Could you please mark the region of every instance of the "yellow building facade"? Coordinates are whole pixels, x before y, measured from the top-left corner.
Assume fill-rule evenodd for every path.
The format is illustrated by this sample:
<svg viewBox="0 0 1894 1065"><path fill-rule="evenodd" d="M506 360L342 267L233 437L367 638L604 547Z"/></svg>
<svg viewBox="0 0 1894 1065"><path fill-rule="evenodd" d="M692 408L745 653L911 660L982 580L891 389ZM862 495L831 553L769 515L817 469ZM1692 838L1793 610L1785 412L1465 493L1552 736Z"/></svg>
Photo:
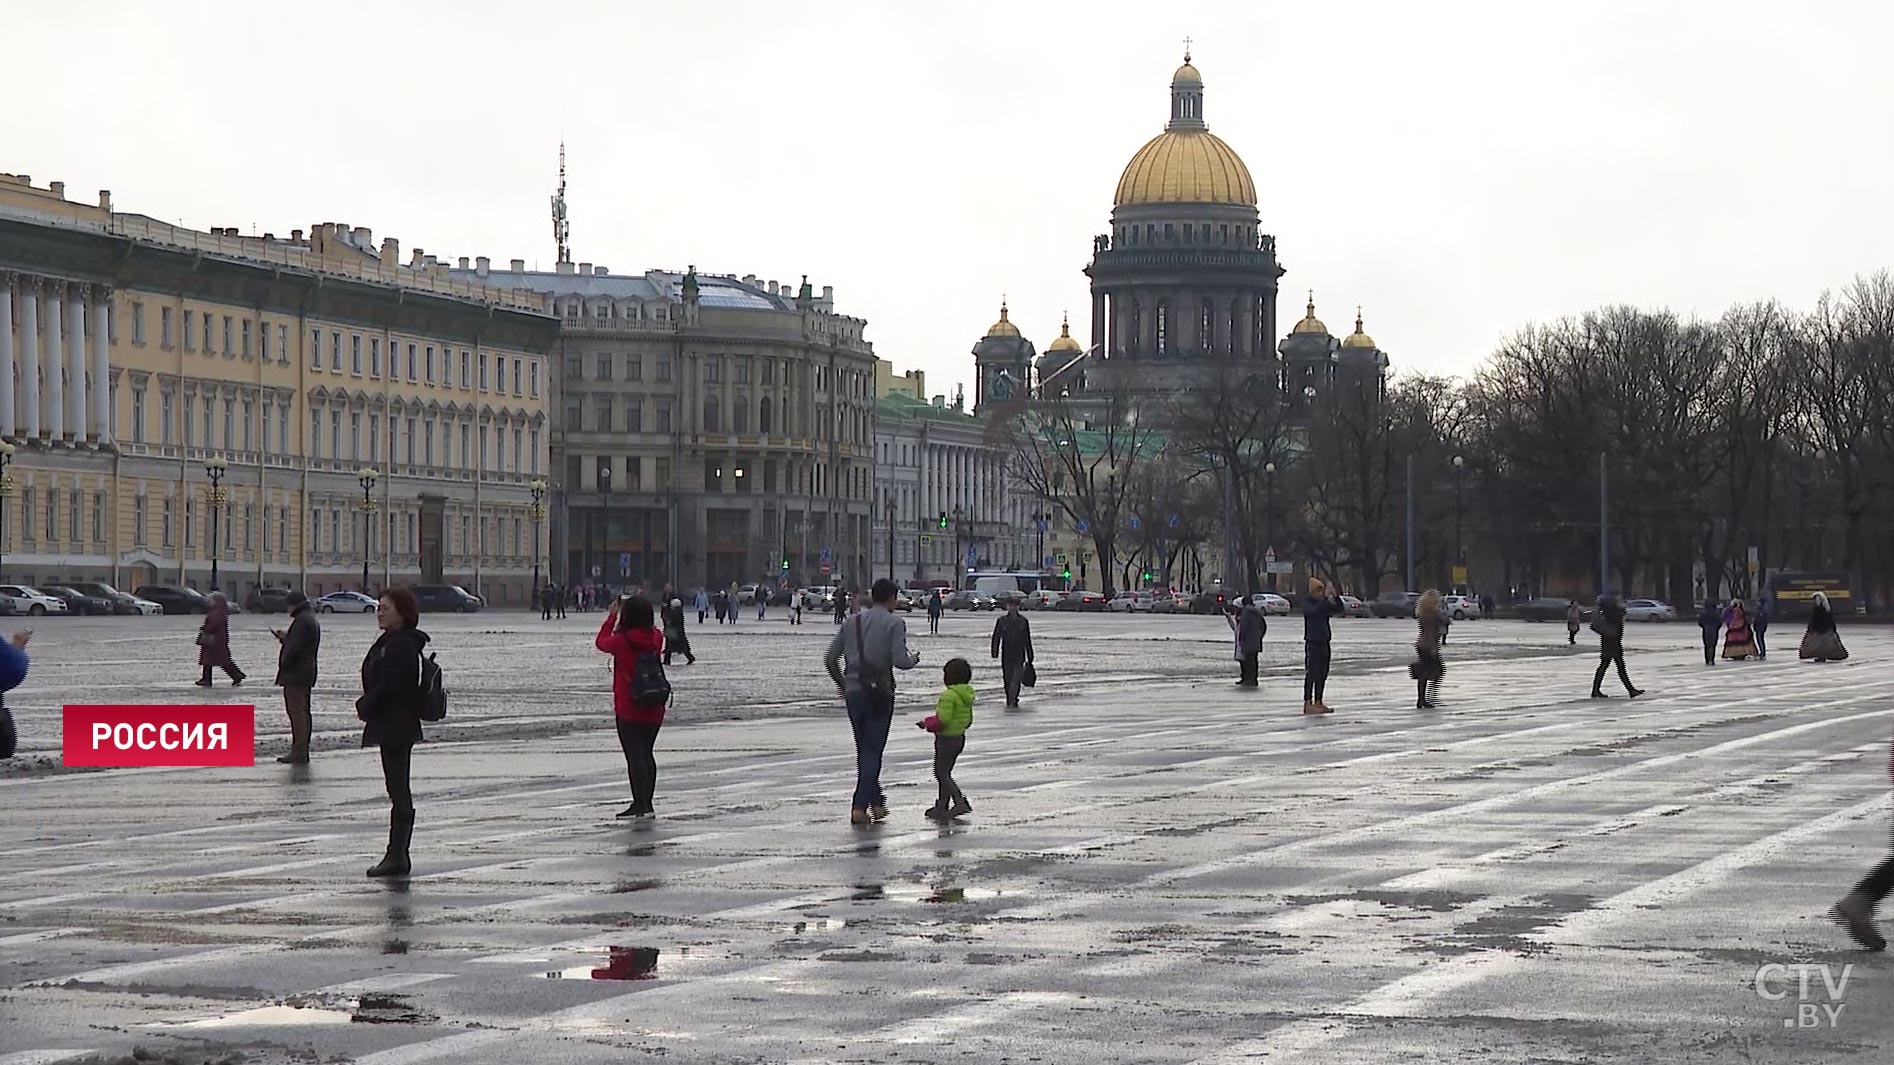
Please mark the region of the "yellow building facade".
<svg viewBox="0 0 1894 1065"><path fill-rule="evenodd" d="M417 249L405 264L393 239L375 245L370 231L327 222L285 237L191 230L113 210L108 192L95 205L66 200L63 187L0 174L0 437L15 446L6 467L0 570L9 582L50 584L91 579L130 589L145 584L213 585L240 599L255 584L289 585L320 593L368 584L459 583L497 603L524 603L544 553L543 513L534 500L548 469L548 359L558 322L515 293L450 277L447 266Z"/></svg>

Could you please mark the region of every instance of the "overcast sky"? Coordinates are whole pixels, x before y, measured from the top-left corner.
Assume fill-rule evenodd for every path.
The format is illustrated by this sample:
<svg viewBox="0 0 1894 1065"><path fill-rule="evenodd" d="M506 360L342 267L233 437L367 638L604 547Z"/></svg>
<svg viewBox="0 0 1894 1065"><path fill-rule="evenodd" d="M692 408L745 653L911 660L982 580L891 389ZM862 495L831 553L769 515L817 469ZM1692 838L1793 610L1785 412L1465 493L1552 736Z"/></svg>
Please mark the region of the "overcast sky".
<svg viewBox="0 0 1894 1065"><path fill-rule="evenodd" d="M567 142L574 257L630 273L661 266L834 285L841 311L866 318L879 355L926 371L935 392L971 379L969 351L1008 296L1014 321L1043 349L1068 308L1085 340L1087 261L1124 163L1167 119L1168 81L1189 35L1205 82L1207 123L1245 158L1257 182L1263 226L1280 240L1285 331L1310 287L1331 330L1347 333L1357 303L1397 367L1464 375L1515 327L1617 301L1713 316L1731 302L1773 296L1796 306L1890 260L1894 5L1873 0L1470 2L1239 0L1222 3L662 3L332 2L93 2L81 19L58 3L8 10L8 82L22 94L0 116L0 169L65 182L76 200L110 187L117 207L203 228L226 225L284 233L322 220L361 225L440 255L555 261L548 211L561 136Z"/></svg>

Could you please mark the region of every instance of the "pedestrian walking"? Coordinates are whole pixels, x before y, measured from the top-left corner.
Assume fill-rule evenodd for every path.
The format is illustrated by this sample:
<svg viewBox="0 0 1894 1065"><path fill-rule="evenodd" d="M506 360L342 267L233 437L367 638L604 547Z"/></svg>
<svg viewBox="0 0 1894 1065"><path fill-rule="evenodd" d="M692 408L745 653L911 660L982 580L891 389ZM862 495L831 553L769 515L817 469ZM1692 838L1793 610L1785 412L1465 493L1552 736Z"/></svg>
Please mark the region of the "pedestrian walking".
<svg viewBox="0 0 1894 1065"><path fill-rule="evenodd" d="M1756 650L1745 603L1741 598L1733 598L1724 612L1725 633L1722 658L1734 661L1746 660L1756 655Z"/></svg>
<svg viewBox="0 0 1894 1065"><path fill-rule="evenodd" d="M754 594L754 598L756 610L756 618L759 622L766 620L766 611L770 596L769 588L759 584Z"/></svg>
<svg viewBox="0 0 1894 1065"><path fill-rule="evenodd" d="M1894 854L1880 863L1845 896L1831 908L1829 916L1844 928L1861 947L1869 951L1882 951L1887 943L1876 926L1874 918L1877 907L1894 888ZM1890 777L1894 779L1894 757L1890 757Z"/></svg>
<svg viewBox="0 0 1894 1065"><path fill-rule="evenodd" d="M681 654L685 656L687 666L696 663L686 632L686 617L682 600L673 597L664 605L662 618L664 642L663 665L672 665L673 654Z"/></svg>
<svg viewBox="0 0 1894 1065"><path fill-rule="evenodd" d="M1238 687L1254 689L1259 687L1259 658L1267 628L1267 618L1252 599L1246 598L1226 611L1226 619L1234 634L1234 653L1239 666Z"/></svg>
<svg viewBox="0 0 1894 1065"><path fill-rule="evenodd" d="M232 687L240 686L246 675L234 662L229 643L229 604L224 592L218 591L210 594L210 605L196 639L201 676L195 686L212 687L212 669L219 668L232 679Z"/></svg>
<svg viewBox="0 0 1894 1065"><path fill-rule="evenodd" d="M1325 687L1331 664L1331 619L1346 612L1340 597L1329 597L1325 583L1312 577L1302 604L1304 622L1305 668L1303 713L1308 714L1323 714L1333 712L1325 703Z"/></svg>
<svg viewBox="0 0 1894 1065"><path fill-rule="evenodd" d="M793 625L801 625L803 621L803 615L805 604L805 593L801 588L791 591L790 613L789 622Z"/></svg>
<svg viewBox="0 0 1894 1065"><path fill-rule="evenodd" d="M1006 708L1017 708L1020 704L1021 689L1027 669L1032 666L1034 657L1029 622L1021 611L1021 600L1010 596L1005 602L1005 612L997 619L991 638L991 657L1000 660Z"/></svg>
<svg viewBox="0 0 1894 1065"><path fill-rule="evenodd" d="M551 620L553 612L556 590L553 584L549 583L539 590L538 597L542 614L542 620Z"/></svg>
<svg viewBox="0 0 1894 1065"><path fill-rule="evenodd" d="M567 586L559 583L556 587L554 598L556 606L556 618L565 620L566 614L568 591Z"/></svg>
<svg viewBox="0 0 1894 1065"><path fill-rule="evenodd" d="M1444 643L1448 620L1442 609L1440 595L1437 590L1430 589L1417 600L1416 611L1418 630L1416 645L1416 661L1409 671L1417 685L1416 709L1436 709L1439 679L1444 675L1444 663L1439 649Z"/></svg>
<svg viewBox="0 0 1894 1065"><path fill-rule="evenodd" d="M940 622L945 609L945 601L940 589L936 588L927 600L927 611L930 635L938 635Z"/></svg>
<svg viewBox="0 0 1894 1065"><path fill-rule="evenodd" d="M923 814L932 821L947 822L971 812L972 806L953 779L953 770L965 747L965 734L972 724L975 693L971 685L972 673L970 664L963 658L954 658L945 663L943 670L943 692L938 698L934 714L917 724L934 735L934 774L937 785L937 803Z"/></svg>
<svg viewBox="0 0 1894 1065"><path fill-rule="evenodd" d="M921 657L907 647L905 623L892 609L897 590L892 580L878 579L872 588L873 608L857 615L848 625L841 626L824 654L824 666L843 696L848 712L856 750L857 772L850 814L851 823L859 825L884 819L888 814L880 773L894 707L895 670L909 670L919 663Z"/></svg>
<svg viewBox="0 0 1894 1065"><path fill-rule="evenodd" d="M735 625L739 620L741 601L741 593L737 584L733 581L727 590L729 609L729 623Z"/></svg>
<svg viewBox="0 0 1894 1065"><path fill-rule="evenodd" d="M848 613L851 595L845 588L838 587L834 594L834 623L839 626L843 623Z"/></svg>
<svg viewBox="0 0 1894 1065"><path fill-rule="evenodd" d="M381 634L365 656L361 669L363 693L356 702L357 717L364 722L362 746L379 748L385 788L390 804L389 840L382 860L367 870L367 876L376 878L406 876L411 872L410 848L416 816L411 785L412 748L423 739L421 723L424 668L422 655L431 637L418 627L419 609L413 592L404 586L386 590L377 602L376 621Z"/></svg>
<svg viewBox="0 0 1894 1065"><path fill-rule="evenodd" d="M1849 653L1841 641L1834 616L1825 593L1817 592L1814 597L1810 619L1799 649L1799 659L1820 662L1847 660Z"/></svg>
<svg viewBox="0 0 1894 1065"><path fill-rule="evenodd" d="M275 681L282 689L292 737L290 751L276 760L284 764L308 764L312 732L312 690L317 678L317 664L321 633L319 624L305 594L299 590L291 590L286 598L291 620L288 631L271 630L279 644L279 666Z"/></svg>
<svg viewBox="0 0 1894 1065"><path fill-rule="evenodd" d="M1601 689L1606 672L1615 664L1618 676L1631 699L1645 693L1632 684L1625 665L1623 643L1625 628L1625 610L1621 602L1613 595L1605 594L1598 599L1591 627L1600 637L1600 661L1595 674L1591 698L1609 698Z"/></svg>
<svg viewBox="0 0 1894 1065"><path fill-rule="evenodd" d="M652 604L640 595L615 600L594 641L598 650L613 657L613 699L616 728L627 766L632 799L628 807L615 816L622 818L653 816L657 771L654 748L672 692L659 657L669 658L665 637L655 626Z"/></svg>
<svg viewBox="0 0 1894 1065"><path fill-rule="evenodd" d="M700 587L695 594L695 606L698 616L700 625L705 624L710 611L710 602L706 591Z"/></svg>
<svg viewBox="0 0 1894 1065"><path fill-rule="evenodd" d="M1581 627L1582 613L1578 603L1574 600L1568 600L1566 612L1566 625L1568 632L1568 645L1575 645L1577 635Z"/></svg>
<svg viewBox="0 0 1894 1065"><path fill-rule="evenodd" d="M1703 655L1706 666L1713 666L1716 662L1717 650L1723 623L1722 611L1714 600L1705 599L1698 617L1702 640Z"/></svg>
<svg viewBox="0 0 1894 1065"><path fill-rule="evenodd" d="M32 630L18 630L0 643L0 759L11 758L17 750L18 742L17 728L4 700L4 693L12 690L25 680L30 660L25 649L32 635Z"/></svg>
<svg viewBox="0 0 1894 1065"><path fill-rule="evenodd" d="M1756 657L1760 660L1766 660L1766 648L1765 637L1771 619L1772 609L1770 597L1766 594L1759 598L1755 607L1751 614L1751 624L1756 650Z"/></svg>
<svg viewBox="0 0 1894 1065"><path fill-rule="evenodd" d="M712 603L717 622L721 625L726 623L729 606L729 601L726 593L720 589L713 598Z"/></svg>

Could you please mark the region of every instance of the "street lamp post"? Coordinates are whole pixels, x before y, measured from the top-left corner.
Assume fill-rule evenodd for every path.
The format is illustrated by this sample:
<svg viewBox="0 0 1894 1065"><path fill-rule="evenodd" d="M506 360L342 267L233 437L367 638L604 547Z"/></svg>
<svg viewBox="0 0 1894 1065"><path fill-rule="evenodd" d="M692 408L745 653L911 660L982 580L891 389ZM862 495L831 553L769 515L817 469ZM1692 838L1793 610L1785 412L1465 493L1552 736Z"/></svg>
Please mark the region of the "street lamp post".
<svg viewBox="0 0 1894 1065"><path fill-rule="evenodd" d="M895 556L895 529L897 510L892 491L886 494L887 542L890 580L898 584L899 580L896 569Z"/></svg>
<svg viewBox="0 0 1894 1065"><path fill-rule="evenodd" d="M221 522L221 508L224 501L224 493L221 482L227 470L227 460L221 456L214 456L206 461L205 466L210 485L207 495L207 501L210 512L211 528L210 533L211 567L210 582L212 591L220 591L219 576L219 537Z"/></svg>
<svg viewBox="0 0 1894 1065"><path fill-rule="evenodd" d="M16 449L14 445L8 442L0 441L0 577L4 577L4 556L5 502L12 489L12 479L5 469L11 462Z"/></svg>
<svg viewBox="0 0 1894 1065"><path fill-rule="evenodd" d="M364 492L361 507L363 517L362 562L362 578L360 592L366 596L370 585L370 569L372 533L372 516L377 508L372 491L379 477L378 471L372 467L360 467L358 471L358 481Z"/></svg>
<svg viewBox="0 0 1894 1065"><path fill-rule="evenodd" d="M528 485L532 500L530 511L534 529L532 590L536 598L540 587L541 528L545 513L543 502L548 486L544 480L534 479Z"/></svg>
<svg viewBox="0 0 1894 1065"><path fill-rule="evenodd" d="M1455 474L1455 548L1453 570L1464 568L1465 561L1462 537L1462 491L1465 460L1462 455L1456 455L1451 459ZM1454 578L1452 582L1456 594L1465 594L1465 589L1460 586L1457 572L1449 575Z"/></svg>
<svg viewBox="0 0 1894 1065"><path fill-rule="evenodd" d="M1274 512L1273 501L1274 481L1278 466L1271 460L1264 465L1266 496L1265 521L1265 543L1266 553L1273 553L1273 528ZM1266 576L1267 584L1271 592L1277 591L1277 575L1266 559L1265 565L1268 570Z"/></svg>
<svg viewBox="0 0 1894 1065"><path fill-rule="evenodd" d="M1038 559L1035 569L1043 571L1045 567L1045 536L1049 520L1049 514L1043 511L1034 515L1037 533Z"/></svg>
<svg viewBox="0 0 1894 1065"><path fill-rule="evenodd" d="M952 515L954 531L954 553L952 563L955 576L952 586L957 589L961 588L964 582L963 554L961 548L963 528L963 508L957 504L952 511Z"/></svg>

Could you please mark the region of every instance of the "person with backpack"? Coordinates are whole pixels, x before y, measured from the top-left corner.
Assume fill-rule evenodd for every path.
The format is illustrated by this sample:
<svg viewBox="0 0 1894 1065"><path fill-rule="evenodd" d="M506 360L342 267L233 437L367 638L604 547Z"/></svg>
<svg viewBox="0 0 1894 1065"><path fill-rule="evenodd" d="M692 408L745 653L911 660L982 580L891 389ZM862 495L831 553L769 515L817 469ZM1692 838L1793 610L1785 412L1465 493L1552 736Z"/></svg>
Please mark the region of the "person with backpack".
<svg viewBox="0 0 1894 1065"><path fill-rule="evenodd" d="M856 749L857 775L850 815L851 824L862 825L888 817L885 794L880 786L880 772L894 709L895 689L894 670L910 670L920 662L920 656L908 648L905 621L892 611L898 590L893 581L882 577L872 587L873 608L857 614L839 629L824 654L824 665L846 704Z"/></svg>
<svg viewBox="0 0 1894 1065"><path fill-rule="evenodd" d="M1722 611L1714 600L1704 599L1698 618L1705 666L1714 666L1716 662L1717 650L1723 623Z"/></svg>
<svg viewBox="0 0 1894 1065"><path fill-rule="evenodd" d="M620 597L613 603L594 643L599 651L612 656L614 713L618 735L626 761L632 796L631 804L615 816L622 818L652 816L657 768L653 750L673 691L663 669L662 655L666 649L665 637L655 626L652 604L642 597Z"/></svg>
<svg viewBox="0 0 1894 1065"><path fill-rule="evenodd" d="M415 819L410 776L412 748L423 739L421 721L436 714L436 699L444 698L438 667L430 656L422 657L431 637L418 627L419 608L414 593L404 586L387 589L378 601L376 615L380 635L365 657L361 669L363 694L356 702L357 717L365 723L362 747L378 746L390 808L389 840L384 858L366 872L370 878L407 876L411 869L409 852Z"/></svg>
<svg viewBox="0 0 1894 1065"><path fill-rule="evenodd" d="M1410 674L1417 684L1416 709L1436 709L1439 681L1444 674L1445 667L1439 648L1445 641L1445 633L1449 619L1442 609L1440 595L1436 589L1430 589L1422 594L1416 605L1416 616L1418 629L1416 643L1416 660L1410 667Z"/></svg>
<svg viewBox="0 0 1894 1065"><path fill-rule="evenodd" d="M1630 698L1636 698L1645 693L1633 685L1628 675L1624 659L1625 608L1615 595L1608 593L1599 598L1591 625L1600 638L1600 659L1591 693L1592 698L1609 698L1601 689L1606 672L1615 664L1618 675Z"/></svg>

